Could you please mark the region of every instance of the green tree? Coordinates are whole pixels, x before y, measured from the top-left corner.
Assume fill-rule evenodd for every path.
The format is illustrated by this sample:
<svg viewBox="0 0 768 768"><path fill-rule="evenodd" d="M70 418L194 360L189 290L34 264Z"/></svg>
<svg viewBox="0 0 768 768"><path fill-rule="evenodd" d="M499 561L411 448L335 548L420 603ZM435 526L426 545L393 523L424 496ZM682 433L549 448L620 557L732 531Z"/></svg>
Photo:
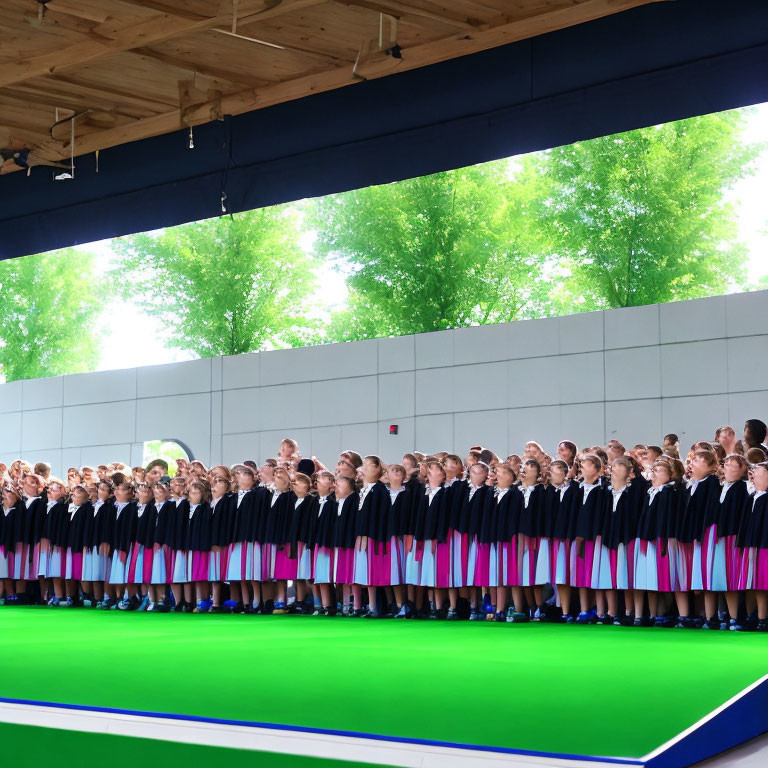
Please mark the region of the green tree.
<svg viewBox="0 0 768 768"><path fill-rule="evenodd" d="M746 248L738 241L735 208L723 193L737 181L752 172L752 162L763 146L743 144L742 135L749 110L733 110L580 142L523 158L523 172L537 189L538 215L551 252L567 277L554 282L550 297L552 312L623 307L707 296L724 292L732 283L743 283Z"/></svg>
<svg viewBox="0 0 768 768"><path fill-rule="evenodd" d="M348 308L334 316L327 336L334 341L439 330L452 327L507 321L534 311L543 259L536 247L535 229L525 185L511 181L508 161L494 162L320 198L314 202L310 219L317 232L316 249L322 256L336 260L350 271Z"/></svg>
<svg viewBox="0 0 768 768"><path fill-rule="evenodd" d="M98 337L95 332L95 324L103 306L110 294L109 284L98 279L94 269L94 257L88 253L67 249L0 261L0 369L6 381L91 371L95 368L99 357Z"/></svg>
<svg viewBox="0 0 768 768"><path fill-rule="evenodd" d="M168 330L168 346L190 351L201 357L242 354L269 346L295 346L314 333L314 322L306 317L307 303L314 286L313 259L301 250L295 208L276 206L170 228L157 235L146 233L123 238L112 245L121 260L115 272L117 278L128 277L121 284L124 295L139 304L145 311L159 319Z"/></svg>

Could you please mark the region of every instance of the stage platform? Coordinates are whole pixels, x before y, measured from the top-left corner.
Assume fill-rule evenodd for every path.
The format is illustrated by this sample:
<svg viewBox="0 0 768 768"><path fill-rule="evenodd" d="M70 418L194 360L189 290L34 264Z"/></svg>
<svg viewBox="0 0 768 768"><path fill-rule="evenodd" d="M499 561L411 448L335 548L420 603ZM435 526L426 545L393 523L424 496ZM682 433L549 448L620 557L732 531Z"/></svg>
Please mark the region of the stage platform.
<svg viewBox="0 0 768 768"><path fill-rule="evenodd" d="M37 766L54 756L59 764L92 764L107 752L112 767L145 764L325 768L371 764L401 766L632 766L679 768L705 759L768 731L768 636L764 634L591 626L378 620L285 616L146 614L41 608L0 608L0 737L8 764Z"/></svg>

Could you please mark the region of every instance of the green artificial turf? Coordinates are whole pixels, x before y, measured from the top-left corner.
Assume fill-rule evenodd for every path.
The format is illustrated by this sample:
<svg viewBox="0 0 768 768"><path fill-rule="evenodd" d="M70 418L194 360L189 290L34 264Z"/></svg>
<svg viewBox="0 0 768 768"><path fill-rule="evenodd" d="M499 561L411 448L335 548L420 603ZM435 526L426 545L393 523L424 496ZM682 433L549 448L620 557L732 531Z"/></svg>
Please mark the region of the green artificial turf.
<svg viewBox="0 0 768 768"><path fill-rule="evenodd" d="M102 734L86 733L0 723L0 739L4 764L16 768L37 768L51 762L64 766L84 766L107 765L111 768L135 768L139 765L172 767L196 765L208 768L373 768L368 764L254 751L212 747Z"/></svg>
<svg viewBox="0 0 768 768"><path fill-rule="evenodd" d="M4 697L294 725L468 744L575 754L638 757L656 748L768 672L768 638L763 634L542 624L513 625L475 622L381 621L296 616L160 615L37 608L1 608L0 613L0 648L3 661L0 695Z"/></svg>

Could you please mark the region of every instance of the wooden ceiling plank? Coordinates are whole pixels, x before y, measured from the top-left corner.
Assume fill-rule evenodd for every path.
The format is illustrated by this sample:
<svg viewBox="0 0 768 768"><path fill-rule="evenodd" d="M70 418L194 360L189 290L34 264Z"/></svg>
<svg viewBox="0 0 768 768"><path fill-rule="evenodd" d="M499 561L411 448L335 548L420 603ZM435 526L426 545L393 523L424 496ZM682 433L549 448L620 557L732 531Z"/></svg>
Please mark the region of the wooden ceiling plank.
<svg viewBox="0 0 768 768"><path fill-rule="evenodd" d="M197 31L211 28L227 22L232 16L219 11L230 5L224 0L216 6L217 14L197 21L164 13L142 22L126 27L115 26L113 19L92 29L94 39L78 42L64 48L60 48L17 61L6 63L0 69L0 87L13 84L32 78L61 72L115 53L127 51L137 47L145 47ZM269 18L322 2L327 0L268 0L260 0L266 7L254 14L249 8L248 0L240 0L241 18L254 18L264 13L263 18Z"/></svg>
<svg viewBox="0 0 768 768"><path fill-rule="evenodd" d="M382 77L394 71L399 72L458 57L578 24L653 2L662 2L670 0L571 0L567 6L559 4L549 11L544 11L528 18L469 34L459 33L403 49L403 59L395 59L379 54L366 64L364 74L366 78ZM180 129L186 125L194 125L210 122L219 112L234 115L345 86L360 81L353 75L351 67L342 66L259 88L246 90L212 101L188 107L185 111L183 124L179 109L76 139L75 152L81 154ZM66 157L69 150L65 142L61 157Z"/></svg>
<svg viewBox="0 0 768 768"><path fill-rule="evenodd" d="M236 72L198 62L194 62L146 47L131 49L130 53L152 59L186 71L192 72L252 88L267 85L270 81L263 78L256 77L247 73Z"/></svg>
<svg viewBox="0 0 768 768"><path fill-rule="evenodd" d="M489 26L478 20L463 19L457 14L448 12L438 13L428 10L397 0L332 0L337 3L348 6L366 8L376 12L392 16L406 22L426 24L429 26L428 22L438 22L447 26L468 31L473 31Z"/></svg>
<svg viewBox="0 0 768 768"><path fill-rule="evenodd" d="M103 85L94 86L78 82L75 78L64 75L57 75L46 78L42 78L34 82L42 84L49 83L54 86L63 87L83 94L117 99L123 103L150 109L159 112L164 112L175 106L175 101L161 101Z"/></svg>

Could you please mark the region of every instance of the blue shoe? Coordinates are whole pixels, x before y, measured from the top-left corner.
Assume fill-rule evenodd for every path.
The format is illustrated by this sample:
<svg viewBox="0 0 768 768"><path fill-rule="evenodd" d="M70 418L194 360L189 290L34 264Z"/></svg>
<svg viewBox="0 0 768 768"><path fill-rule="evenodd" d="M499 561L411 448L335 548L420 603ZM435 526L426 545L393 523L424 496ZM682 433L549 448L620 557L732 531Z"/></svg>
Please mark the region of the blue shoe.
<svg viewBox="0 0 768 768"><path fill-rule="evenodd" d="M485 593L483 599L483 603L482 607L483 613L487 614L492 612L494 606L493 606L491 597L489 593Z"/></svg>
<svg viewBox="0 0 768 768"><path fill-rule="evenodd" d="M47 604L50 606L56 607L60 606L61 602L58 597L54 596L49 600Z"/></svg>
<svg viewBox="0 0 768 768"><path fill-rule="evenodd" d="M58 602L59 606L63 608L71 608L73 605L73 601L71 597L68 597Z"/></svg>
<svg viewBox="0 0 768 768"><path fill-rule="evenodd" d="M396 619L404 619L408 618L410 611L409 607L408 607L407 603L403 603L403 605L395 616Z"/></svg>
<svg viewBox="0 0 768 768"><path fill-rule="evenodd" d="M513 612L512 616L511 623L527 623L530 621L530 617L528 613L518 612Z"/></svg>
<svg viewBox="0 0 768 768"><path fill-rule="evenodd" d="M285 603L281 601L275 601L273 610L273 614L281 615L286 613Z"/></svg>
<svg viewBox="0 0 768 768"><path fill-rule="evenodd" d="M146 594L141 600L137 610L142 612L147 611L149 604L149 598Z"/></svg>
<svg viewBox="0 0 768 768"><path fill-rule="evenodd" d="M590 624L592 621L592 614L590 610L586 612L580 612L576 619L576 624Z"/></svg>

